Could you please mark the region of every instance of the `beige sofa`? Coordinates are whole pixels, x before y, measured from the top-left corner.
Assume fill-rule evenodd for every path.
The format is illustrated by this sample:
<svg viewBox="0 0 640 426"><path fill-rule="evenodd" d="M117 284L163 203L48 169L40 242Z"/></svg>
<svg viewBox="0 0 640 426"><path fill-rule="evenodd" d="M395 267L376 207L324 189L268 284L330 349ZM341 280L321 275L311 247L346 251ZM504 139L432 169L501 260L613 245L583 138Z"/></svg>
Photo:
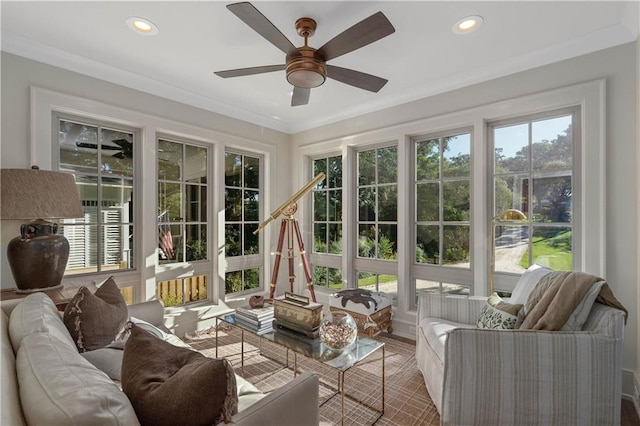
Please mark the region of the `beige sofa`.
<svg viewBox="0 0 640 426"><path fill-rule="evenodd" d="M77 350L53 302L44 293L36 293L24 299L2 301L0 314L2 347L0 375L2 383L2 396L0 410L0 425L42 424L107 425L132 425L139 424L128 398L120 389L119 384L84 358ZM317 425L319 421L318 412L318 377L309 373L304 373L276 390L265 395L244 379L236 375L239 400L238 412L232 419L235 425ZM164 311L160 302L147 302L129 307L129 315L153 324L164 332L170 332L162 324ZM169 340L178 338L167 333Z"/></svg>
<svg viewBox="0 0 640 426"><path fill-rule="evenodd" d="M624 328L624 312L598 303L593 304L580 331L489 330L476 328L476 323L488 298L439 295L425 292L419 295L416 335L416 352L417 364L424 377L427 389L441 417L441 425L549 425L575 426L597 425L620 425L621 383L621 358Z"/></svg>

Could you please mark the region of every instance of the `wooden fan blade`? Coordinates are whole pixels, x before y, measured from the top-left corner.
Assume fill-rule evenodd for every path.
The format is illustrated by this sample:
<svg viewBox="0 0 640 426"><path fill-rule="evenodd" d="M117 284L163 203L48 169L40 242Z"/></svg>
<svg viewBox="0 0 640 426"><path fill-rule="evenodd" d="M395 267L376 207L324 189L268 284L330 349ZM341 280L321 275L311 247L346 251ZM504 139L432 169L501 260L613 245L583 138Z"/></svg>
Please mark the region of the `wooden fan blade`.
<svg viewBox="0 0 640 426"><path fill-rule="evenodd" d="M296 106L305 105L309 103L310 93L311 89L307 88L294 87L291 103L291 107Z"/></svg>
<svg viewBox="0 0 640 426"><path fill-rule="evenodd" d="M330 60L370 44L395 32L394 27L382 12L378 12L354 25L329 41L314 53L325 61Z"/></svg>
<svg viewBox="0 0 640 426"><path fill-rule="evenodd" d="M294 45L260 12L249 2L243 2L227 5L227 8L250 27L286 54L291 55L295 55L298 53Z"/></svg>
<svg viewBox="0 0 640 426"><path fill-rule="evenodd" d="M254 67L237 69L214 72L217 75L223 78L227 78L243 76L265 73L280 71L285 69L285 65L283 64L281 65L275 65Z"/></svg>
<svg viewBox="0 0 640 426"><path fill-rule="evenodd" d="M337 80L343 83L351 85L355 87L373 92L378 92L388 81L388 80L372 75L357 71L340 67L330 65L326 65L327 73L327 77Z"/></svg>

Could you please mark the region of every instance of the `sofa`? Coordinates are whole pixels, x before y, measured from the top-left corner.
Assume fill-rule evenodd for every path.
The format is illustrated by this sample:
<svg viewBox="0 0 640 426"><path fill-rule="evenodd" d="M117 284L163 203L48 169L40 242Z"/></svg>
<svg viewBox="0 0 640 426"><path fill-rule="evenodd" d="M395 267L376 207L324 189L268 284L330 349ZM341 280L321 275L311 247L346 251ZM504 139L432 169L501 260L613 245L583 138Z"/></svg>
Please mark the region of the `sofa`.
<svg viewBox="0 0 640 426"><path fill-rule="evenodd" d="M425 292L419 294L416 330L416 358L428 391L440 415L442 425L599 425L620 425L621 389L621 360L625 315L624 311L598 302L582 303L584 322L578 330L547 331L514 329L507 330L479 329L479 319L487 306L488 298L445 295ZM526 303L533 288L547 271L533 268L522 276L512 295L520 299L508 301Z"/></svg>
<svg viewBox="0 0 640 426"><path fill-rule="evenodd" d="M109 425L132 425L140 424L131 403L122 390L119 382L109 377L110 372L100 370L80 354L52 300L43 293L34 293L23 299L1 301L0 308L2 351L0 355L2 387L2 397L0 409L0 425L40 424ZM303 373L283 386L267 394L261 393L257 388L236 374L238 401L238 412L232 418L232 423L238 425L317 425L319 421L318 412L318 377L309 373ZM154 325L169 343L186 345L163 326L164 307L158 302L153 301L128 306L128 314L142 323Z"/></svg>

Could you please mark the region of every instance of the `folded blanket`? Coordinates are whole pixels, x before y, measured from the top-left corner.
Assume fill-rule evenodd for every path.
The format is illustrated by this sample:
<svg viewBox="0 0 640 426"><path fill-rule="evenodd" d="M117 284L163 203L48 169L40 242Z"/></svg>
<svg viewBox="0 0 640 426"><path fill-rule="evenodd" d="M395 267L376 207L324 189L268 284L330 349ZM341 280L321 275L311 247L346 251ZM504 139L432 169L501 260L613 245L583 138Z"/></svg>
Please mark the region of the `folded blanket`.
<svg viewBox="0 0 640 426"><path fill-rule="evenodd" d="M560 330L574 311L580 304L593 285L597 283L602 283L599 293L596 300L601 303L624 311L626 319L627 311L614 296L607 284L602 282L602 278L581 272L555 272L548 274L541 279L529 296L524 309L525 317L519 329L546 330Z"/></svg>

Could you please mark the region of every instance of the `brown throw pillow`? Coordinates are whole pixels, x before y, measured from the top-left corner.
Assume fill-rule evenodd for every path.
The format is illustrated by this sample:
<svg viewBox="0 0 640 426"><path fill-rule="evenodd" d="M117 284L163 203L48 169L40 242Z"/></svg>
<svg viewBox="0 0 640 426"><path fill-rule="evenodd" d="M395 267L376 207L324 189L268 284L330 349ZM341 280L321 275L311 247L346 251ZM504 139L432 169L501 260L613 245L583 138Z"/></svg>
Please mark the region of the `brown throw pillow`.
<svg viewBox="0 0 640 426"><path fill-rule="evenodd" d="M109 277L93 294L86 287L82 286L64 310L63 321L80 352L90 351L101 348L109 344L121 330L127 320L128 314L127 306L113 277Z"/></svg>
<svg viewBox="0 0 640 426"><path fill-rule="evenodd" d="M216 424L221 421L230 422L233 415L237 413L238 401L234 371L227 359L215 359L206 357L199 352L175 346L160 339L143 330L132 323L128 323L131 332L124 349L121 373L122 388L132 404L141 425L207 425Z"/></svg>

